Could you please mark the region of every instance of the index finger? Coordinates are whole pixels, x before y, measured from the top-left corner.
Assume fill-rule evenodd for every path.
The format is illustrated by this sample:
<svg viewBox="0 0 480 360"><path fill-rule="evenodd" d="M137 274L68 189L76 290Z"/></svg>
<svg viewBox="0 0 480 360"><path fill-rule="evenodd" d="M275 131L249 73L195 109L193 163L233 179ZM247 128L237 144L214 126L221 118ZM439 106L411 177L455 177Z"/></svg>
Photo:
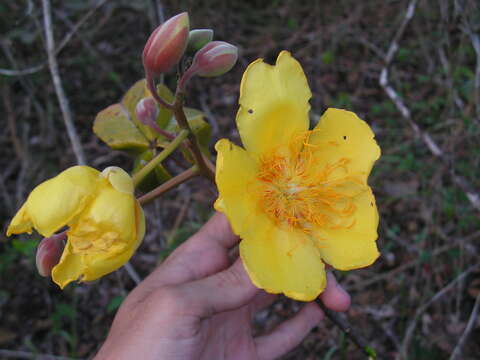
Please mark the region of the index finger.
<svg viewBox="0 0 480 360"><path fill-rule="evenodd" d="M187 241L191 247L195 247L199 246L204 247L218 246L222 248L226 251L235 246L240 240L238 236L234 234L226 216L220 212L216 212L205 225L194 235Z"/></svg>
<svg viewBox="0 0 480 360"><path fill-rule="evenodd" d="M238 236L234 235L226 218L222 213L215 213L209 221L195 234L179 247L156 269L146 278L140 286L138 291L145 294L155 289L165 285L178 284L193 280L197 280L223 270L229 266L228 250L232 247L239 241Z"/></svg>

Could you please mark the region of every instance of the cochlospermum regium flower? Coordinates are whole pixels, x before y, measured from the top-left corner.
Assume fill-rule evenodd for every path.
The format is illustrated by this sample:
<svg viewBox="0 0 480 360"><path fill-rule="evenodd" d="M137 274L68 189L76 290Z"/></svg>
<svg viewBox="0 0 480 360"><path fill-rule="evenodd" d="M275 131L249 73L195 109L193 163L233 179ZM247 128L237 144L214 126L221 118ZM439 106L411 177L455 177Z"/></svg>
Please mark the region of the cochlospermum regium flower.
<svg viewBox="0 0 480 360"><path fill-rule="evenodd" d="M216 175L219 197L215 204L216 209L226 214L235 233L241 237L240 255L253 284L271 293L282 293L297 300L310 301L316 298L326 286L325 263L339 270L349 270L364 267L373 263L379 255L376 244L379 217L372 191L366 182L374 162L380 157L380 149L369 126L352 112L331 108L326 111L315 128L309 131L309 116L311 92L300 64L287 51L281 51L274 66L264 63L260 58L249 65L243 76L236 122L245 150L222 138L215 146L218 153Z"/></svg>
<svg viewBox="0 0 480 360"><path fill-rule="evenodd" d="M119 167L109 167L101 172L86 166L74 166L64 171L55 177L40 184L31 192L26 201L12 220L7 230L7 235L25 233L31 233L33 228L47 238L67 225L67 242L59 261L51 271L53 281L63 288L69 283L76 280L87 281L95 280L117 269L128 261L143 239L145 231L145 221L143 211L133 194L134 188L131 177Z"/></svg>

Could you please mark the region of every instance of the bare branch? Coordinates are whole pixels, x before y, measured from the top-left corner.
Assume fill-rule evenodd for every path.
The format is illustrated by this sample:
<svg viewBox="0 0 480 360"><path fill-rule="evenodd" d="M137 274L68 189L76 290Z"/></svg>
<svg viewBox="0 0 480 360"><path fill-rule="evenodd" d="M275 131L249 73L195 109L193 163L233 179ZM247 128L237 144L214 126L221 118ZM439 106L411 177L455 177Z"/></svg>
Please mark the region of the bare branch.
<svg viewBox="0 0 480 360"><path fill-rule="evenodd" d="M56 94L58 99L69 138L72 144L73 150L77 160L77 163L82 165L86 163L85 156L77 133L73 123L73 119L68 100L64 91L59 73L58 65L55 53L55 48L51 17L51 6L49 0L42 0L44 19L44 29L45 33L48 59L49 66Z"/></svg>
<svg viewBox="0 0 480 360"><path fill-rule="evenodd" d="M57 55L62 51L72 38L78 31L83 24L102 6L109 0L101 0L91 9L74 25L69 33L67 33L61 41L59 46L55 50L55 55ZM23 76L33 74L42 70L48 65L48 60L37 65L24 69L0 69L0 74L7 76Z"/></svg>
<svg viewBox="0 0 480 360"><path fill-rule="evenodd" d="M458 282L464 279L466 276L480 267L480 265L476 264L477 265L473 265L463 272L458 276L439 291L431 298L425 303L417 309L413 318L406 330L404 338L401 349L401 353L402 359L408 359L408 348L418 321L421 316L428 308L432 304L438 300L451 290L456 284Z"/></svg>
<svg viewBox="0 0 480 360"><path fill-rule="evenodd" d="M126 271L130 277L134 282L136 285L140 284L141 280L141 278L138 274L133 266L128 262L124 265Z"/></svg>
<svg viewBox="0 0 480 360"><path fill-rule="evenodd" d="M40 71L45 68L47 64L46 62L32 67L20 70L4 69L0 69L0 73L1 75L10 76L20 76L29 75Z"/></svg>
<svg viewBox="0 0 480 360"><path fill-rule="evenodd" d="M456 174L453 168L451 168L447 157L445 154L429 133L421 129L419 125L413 120L410 109L405 104L403 100L389 82L389 68L395 55L399 48L399 43L409 22L413 18L418 0L411 0L409 4L404 18L390 45L385 58L385 65L381 72L379 82L386 93L403 117L408 123L414 132L425 144L432 154L444 163L450 169L450 173L454 182L464 191L469 201L475 209L480 210L480 194L470 184L466 179L461 176Z"/></svg>
<svg viewBox="0 0 480 360"><path fill-rule="evenodd" d="M325 306L321 300L317 299L316 302L322 309L326 316L353 342L369 359L373 359L377 358L377 353L368 343L358 331L354 328L351 325L347 319L344 314L337 313L329 309Z"/></svg>
<svg viewBox="0 0 480 360"><path fill-rule="evenodd" d="M480 293L477 297L466 327L449 359L452 360L459 359L462 353L462 349L465 342L475 325L480 307Z"/></svg>

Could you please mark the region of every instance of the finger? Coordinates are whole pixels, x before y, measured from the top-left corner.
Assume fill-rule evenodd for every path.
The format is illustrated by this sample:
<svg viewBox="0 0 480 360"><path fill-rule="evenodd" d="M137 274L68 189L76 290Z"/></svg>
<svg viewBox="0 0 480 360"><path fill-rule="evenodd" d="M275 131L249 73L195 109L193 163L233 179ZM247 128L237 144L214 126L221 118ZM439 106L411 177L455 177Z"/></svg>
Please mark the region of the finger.
<svg viewBox="0 0 480 360"><path fill-rule="evenodd" d="M219 246L226 250L230 249L238 243L239 237L233 233L232 229L225 215L217 211L210 219L190 240L192 246Z"/></svg>
<svg viewBox="0 0 480 360"><path fill-rule="evenodd" d="M238 242L238 238L234 235L226 218L223 214L217 212L212 217L200 230L184 243L180 246L166 259L163 264L153 271L140 286L145 289L140 292L146 294L151 291L162 286L167 285L178 284L200 279L223 270L229 266L228 247Z"/></svg>
<svg viewBox="0 0 480 360"><path fill-rule="evenodd" d="M325 290L320 296L321 301L323 302L326 307L334 311L340 311L342 312L347 311L350 306L351 300L349 294L337 283L335 276L331 272L327 272L327 285Z"/></svg>
<svg viewBox="0 0 480 360"><path fill-rule="evenodd" d="M255 338L257 350L258 359L265 360L274 359L283 355L288 352L301 343L308 333L323 319L324 315L321 309L314 303L307 303L294 317L284 322L278 326L269 334Z"/></svg>
<svg viewBox="0 0 480 360"><path fill-rule="evenodd" d="M223 271L200 280L185 284L180 286L180 294L185 297L195 299L195 301L192 305L191 311L195 314L201 316L210 316L222 312L236 309L249 303L259 291L251 282L246 272L240 259L238 259L232 266Z"/></svg>

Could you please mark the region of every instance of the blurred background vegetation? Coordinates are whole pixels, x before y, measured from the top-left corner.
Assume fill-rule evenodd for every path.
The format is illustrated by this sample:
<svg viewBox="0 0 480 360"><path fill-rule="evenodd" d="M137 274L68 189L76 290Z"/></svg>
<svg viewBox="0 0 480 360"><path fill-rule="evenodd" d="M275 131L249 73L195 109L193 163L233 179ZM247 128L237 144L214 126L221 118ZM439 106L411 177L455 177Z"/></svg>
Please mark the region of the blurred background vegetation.
<svg viewBox="0 0 480 360"><path fill-rule="evenodd" d="M261 56L272 63L280 50L289 49L303 66L313 92L312 119L313 124L328 106L354 110L372 126L383 153L370 179L381 215L379 246L383 254L376 264L366 269L338 274L341 282L351 293L354 301L347 317L384 359L460 359L480 358L478 305L480 297L480 268L478 263L480 232L480 6L477 0L368 0L306 1L284 0L231 1L223 0L120 0L116 1L52 0L52 17L60 74L89 165L100 169L114 164L131 170L133 161L121 152L111 151L91 131L96 113L119 100L123 93L143 75L140 55L149 33L161 20L183 11L189 11L192 28L214 28L216 38L239 46L239 62L231 72L219 78L193 80L186 105L203 110L212 128L213 142L222 136L240 142L234 123L241 75L247 64ZM124 268L90 285L70 285L64 292L36 273L34 254L39 235L5 238L7 223L34 186L75 163L47 63L41 0L3 0L0 4L0 227L0 358L53 358L44 354L76 358L92 358L105 337L117 309L135 283ZM145 276L177 245L200 227L211 214L216 189L205 180L195 179L147 206L148 235L131 263L141 278ZM327 320L285 359L362 359L366 358ZM294 313L301 305L283 298L255 318L255 328L261 333ZM166 164L173 173L179 170L174 160ZM165 80L173 88L176 79L172 75Z"/></svg>

